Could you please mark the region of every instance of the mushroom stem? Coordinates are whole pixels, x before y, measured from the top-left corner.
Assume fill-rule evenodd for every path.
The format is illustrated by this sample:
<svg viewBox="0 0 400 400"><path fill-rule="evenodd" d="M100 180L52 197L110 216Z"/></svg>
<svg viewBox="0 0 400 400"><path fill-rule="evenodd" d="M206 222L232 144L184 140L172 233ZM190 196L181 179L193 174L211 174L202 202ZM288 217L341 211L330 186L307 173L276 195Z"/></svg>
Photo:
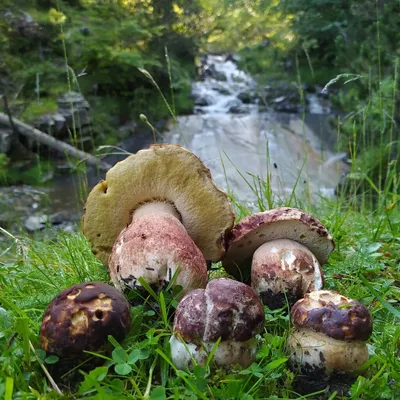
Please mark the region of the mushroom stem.
<svg viewBox="0 0 400 400"><path fill-rule="evenodd" d="M293 240L285 239L279 239L265 242L254 252L251 269L251 285L255 291L261 298L264 304L273 309L283 307L286 303L286 297L291 306L306 293L315 290L320 290L323 286L323 274L319 262L311 251L303 245Z"/></svg>
<svg viewBox="0 0 400 400"><path fill-rule="evenodd" d="M207 281L207 269L204 257L189 235L181 222L169 212L161 211L168 208L159 203L154 203L139 209L139 217L134 219L120 234L114 244L109 261L109 268L110 276L115 286L119 289L141 287L139 278L143 278L153 289L160 290L170 282L179 268L179 274L176 280L175 284L182 286L184 292L205 286Z"/></svg>
<svg viewBox="0 0 400 400"><path fill-rule="evenodd" d="M174 206L174 205L168 202L156 201L153 202L149 202L142 205L133 212L132 218L132 222L146 215L161 214L169 214L181 221L181 217Z"/></svg>
<svg viewBox="0 0 400 400"><path fill-rule="evenodd" d="M366 343L362 341L349 341L337 340L327 336L322 333L316 332L310 329L295 329L290 336L288 345L292 352L290 359L293 367L301 367L303 373L312 374L318 371L323 371L327 376L335 372L346 372L350 373L355 371L365 363L369 357Z"/></svg>
<svg viewBox="0 0 400 400"><path fill-rule="evenodd" d="M247 368L255 359L257 348L257 341L254 337L248 340L243 342L232 340L221 341L218 345L213 357L213 361L219 366L228 367L235 365L239 365L243 368ZM206 363L210 353L215 345L213 342L203 342L202 344L186 343L173 335L170 340L171 350L171 358L176 367L183 370L187 366L193 370L192 359L197 363L204 366Z"/></svg>

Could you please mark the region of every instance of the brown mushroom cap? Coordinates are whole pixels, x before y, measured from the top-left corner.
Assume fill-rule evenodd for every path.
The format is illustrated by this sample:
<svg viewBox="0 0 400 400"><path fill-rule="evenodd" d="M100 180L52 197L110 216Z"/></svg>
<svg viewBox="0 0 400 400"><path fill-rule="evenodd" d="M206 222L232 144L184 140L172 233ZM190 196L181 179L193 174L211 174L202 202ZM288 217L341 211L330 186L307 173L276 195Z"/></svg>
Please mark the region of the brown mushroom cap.
<svg viewBox="0 0 400 400"><path fill-rule="evenodd" d="M367 308L359 302L346 297L332 291L323 290L321 291L316 291L306 294L304 298L295 303L291 311L291 320L294 326L299 329L311 329L315 331L337 340L352 341L363 341L368 339L372 332L372 318Z"/></svg>
<svg viewBox="0 0 400 400"><path fill-rule="evenodd" d="M129 304L122 294L115 288L106 284L98 282L87 282L77 284L63 290L50 302L44 314L40 331L41 345L42 349L49 353L64 357L72 357L82 354L83 350L98 351L107 341L108 335L112 335L116 340L121 340L129 330L130 322L130 308Z"/></svg>
<svg viewBox="0 0 400 400"><path fill-rule="evenodd" d="M159 213L155 219L153 215L145 215L136 220L121 232L114 244L109 261L109 269L111 278L116 286L120 288L127 287L133 288L141 286L137 278L142 277L148 284L156 290L162 289L166 284L170 282L179 268L179 272L174 284L182 286L183 294L193 289L206 287L207 281L207 266L203 255L190 237L181 223L174 217L168 214Z"/></svg>
<svg viewBox="0 0 400 400"><path fill-rule="evenodd" d="M301 244L292 240L284 239L279 239L266 242L255 251L253 258L251 272L251 285L264 304L273 309L283 307L288 300L290 307L298 300L304 297L305 293L322 289L323 285L323 273L317 259L309 249Z"/></svg>
<svg viewBox="0 0 400 400"><path fill-rule="evenodd" d="M249 279L253 255L257 248L267 241L279 239L288 239L296 241L305 246L314 254L321 265L326 263L330 254L334 248L334 242L332 237L326 228L319 220L304 212L295 208L282 207L276 209L254 214L244 218L234 227L226 243L227 251L223 259L223 266L226 271L238 279L246 281Z"/></svg>
<svg viewBox="0 0 400 400"><path fill-rule="evenodd" d="M143 204L154 201L163 201L172 204L180 215L182 223L190 236L203 253L206 260L219 261L224 253L224 242L226 233L232 228L234 220L231 204L225 193L218 189L212 179L209 169L205 167L199 158L189 151L177 145L154 145L133 155L118 163L106 173L106 179L97 184L90 193L87 200L83 220L83 232L92 245L92 249L95 255L106 265L114 243L121 231L130 224L133 212Z"/></svg>
<svg viewBox="0 0 400 400"><path fill-rule="evenodd" d="M219 278L210 281L205 289L198 289L189 293L182 299L177 308L174 321L174 333L180 335L187 343L216 342L220 337L222 341L230 340L244 342L250 339L263 330L265 314L261 303L253 289L247 285L227 278Z"/></svg>

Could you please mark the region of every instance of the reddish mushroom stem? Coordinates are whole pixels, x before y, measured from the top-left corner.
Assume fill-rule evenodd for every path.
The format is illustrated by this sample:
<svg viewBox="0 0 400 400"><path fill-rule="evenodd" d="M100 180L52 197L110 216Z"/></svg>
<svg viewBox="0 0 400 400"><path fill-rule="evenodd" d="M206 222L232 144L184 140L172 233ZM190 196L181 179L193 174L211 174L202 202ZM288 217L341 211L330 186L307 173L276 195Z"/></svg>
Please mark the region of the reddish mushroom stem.
<svg viewBox="0 0 400 400"><path fill-rule="evenodd" d="M251 284L256 293L260 296L264 304L273 309L282 307L287 301L291 306L306 293L315 290L320 290L323 286L323 274L319 262L311 251L307 248L299 243L292 240L284 239L280 239L267 242L260 246L255 252L253 256L251 271Z"/></svg>
<svg viewBox="0 0 400 400"><path fill-rule="evenodd" d="M175 284L182 286L184 293L196 288L205 287L207 280L207 266L203 255L190 237L171 206L159 203L145 205L137 210L134 214L132 223L121 232L114 245L109 260L109 266L110 276L114 284L121 289L125 287L131 288L140 287L139 278L143 278L153 289L160 290L173 279L174 275L178 273Z"/></svg>

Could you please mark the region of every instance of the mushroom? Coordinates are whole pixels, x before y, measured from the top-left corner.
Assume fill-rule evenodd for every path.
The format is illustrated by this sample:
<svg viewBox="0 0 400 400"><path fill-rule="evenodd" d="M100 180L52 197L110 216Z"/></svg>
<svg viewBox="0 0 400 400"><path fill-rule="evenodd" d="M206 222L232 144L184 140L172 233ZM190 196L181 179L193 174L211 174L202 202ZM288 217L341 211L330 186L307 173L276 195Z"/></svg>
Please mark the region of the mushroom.
<svg viewBox="0 0 400 400"><path fill-rule="evenodd" d="M170 340L172 360L178 369L192 366L192 359L199 364L204 365L211 350L220 337L220 342L215 352L213 360L217 365L227 367L239 365L245 368L254 361L257 347L255 336L263 330L265 317L263 307L255 292L248 285L226 278L219 278L210 281L205 289L195 289L183 297L176 310L173 328L174 333Z"/></svg>
<svg viewBox="0 0 400 400"><path fill-rule="evenodd" d="M231 234L226 243L227 251L223 260L223 266L228 273L245 282L251 281L251 286L269 308L274 309L284 306L288 302L291 306L307 292L322 289L324 281L323 274L321 267L327 260L334 247L333 238L319 220L301 210L294 208L283 207L263 212L254 214L243 219L234 227Z"/></svg>
<svg viewBox="0 0 400 400"><path fill-rule="evenodd" d="M307 294L293 306L290 316L294 328L289 338L288 346L291 353L290 360L293 370L299 370L302 375L318 377L327 377L335 373L353 373L368 360L369 356L365 341L369 338L372 332L372 318L367 308L359 302L332 291L323 290L311 292Z"/></svg>
<svg viewBox="0 0 400 400"><path fill-rule="evenodd" d="M83 232L92 245L92 251L104 264L108 265L111 278L116 287L121 289L125 287L136 288L141 286L138 280L141 276L154 289L160 289L171 280L175 273L179 270L175 284L182 286L184 291L206 286L207 272L206 260L216 262L220 260L224 253L224 242L226 234L233 226L234 216L231 205L226 194L216 187L208 170L197 156L180 146L164 144L152 146L133 155L118 163L107 172L105 180L96 185L88 196L83 219Z"/></svg>
<svg viewBox="0 0 400 400"><path fill-rule="evenodd" d="M76 284L63 290L50 302L43 316L40 333L41 348L47 352L61 357L72 358L82 356L84 350L93 351L100 351L106 343L110 334L117 340L122 340L128 332L130 325L130 308L129 304L120 291L110 285L98 282L87 282Z"/></svg>

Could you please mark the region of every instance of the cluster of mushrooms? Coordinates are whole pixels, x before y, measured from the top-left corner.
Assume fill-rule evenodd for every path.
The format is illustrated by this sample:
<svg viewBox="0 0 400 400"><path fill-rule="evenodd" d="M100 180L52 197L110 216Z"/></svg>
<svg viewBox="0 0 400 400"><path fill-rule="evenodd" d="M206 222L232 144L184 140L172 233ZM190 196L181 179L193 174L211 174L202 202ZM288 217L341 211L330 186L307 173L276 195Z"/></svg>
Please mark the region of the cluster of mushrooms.
<svg viewBox="0 0 400 400"><path fill-rule="evenodd" d="M182 298L175 312L172 336L170 340L172 360L178 368L193 367L194 363L204 364L211 350L219 339L213 360L217 365L227 367L236 366L247 367L255 360L258 336L264 329L264 305L274 309L289 305L293 329L289 337L288 348L291 368L309 376L321 372L326 376L338 372L352 373L368 360L368 351L365 343L373 331L370 312L360 303L334 292L323 290L324 277L321 265L325 264L334 248L333 238L319 220L298 209L283 207L248 216L234 226L234 215L228 196L215 185L209 171L193 153L177 145L152 145L127 158L107 171L106 179L96 185L88 196L83 218L83 231L95 254L108 268L113 286L98 282L87 282L74 285L58 294L45 311L41 327L41 346L47 353L78 359L84 350L97 351L105 345L109 334L121 341L130 328L130 305L123 294L127 290L144 290L140 283L142 277L156 292L172 283L182 289ZM208 266L220 261L227 272L235 279L220 278L208 282Z"/></svg>

